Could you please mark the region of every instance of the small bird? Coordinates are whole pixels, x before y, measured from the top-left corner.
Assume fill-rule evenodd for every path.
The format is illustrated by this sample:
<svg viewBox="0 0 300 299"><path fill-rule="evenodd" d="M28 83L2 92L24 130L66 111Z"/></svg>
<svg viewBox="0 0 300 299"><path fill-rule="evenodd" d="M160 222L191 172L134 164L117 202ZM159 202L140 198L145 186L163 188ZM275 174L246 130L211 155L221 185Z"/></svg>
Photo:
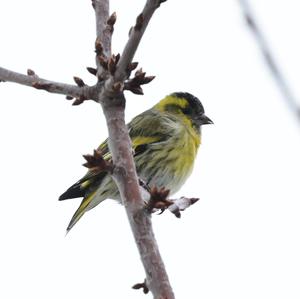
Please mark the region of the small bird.
<svg viewBox="0 0 300 299"><path fill-rule="evenodd" d="M178 191L188 178L192 171L198 148L201 142L201 126L207 124L213 124L212 120L205 115L203 107L199 99L187 92L176 92L167 96L160 101L153 107L138 115L127 125L132 144L134 159L138 176L149 187L165 188L170 190L170 195ZM104 172L93 175L90 170L86 175L64 192L59 198L59 201L74 198L83 197L81 204L73 216L67 228L68 233L76 223L77 223L84 213L93 208L106 199L115 199L120 201L120 196L117 188L110 175ZM111 160L111 156L108 146L108 139L98 147L106 161Z"/></svg>

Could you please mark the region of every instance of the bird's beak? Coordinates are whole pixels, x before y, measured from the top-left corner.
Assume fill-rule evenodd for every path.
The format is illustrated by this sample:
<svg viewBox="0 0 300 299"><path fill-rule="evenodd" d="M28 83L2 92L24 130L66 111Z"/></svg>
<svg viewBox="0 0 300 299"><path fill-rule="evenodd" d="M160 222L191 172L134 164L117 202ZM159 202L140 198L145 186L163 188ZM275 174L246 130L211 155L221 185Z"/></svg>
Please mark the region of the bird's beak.
<svg viewBox="0 0 300 299"><path fill-rule="evenodd" d="M204 114L203 114L199 117L199 121L201 125L210 124L214 124L213 121Z"/></svg>

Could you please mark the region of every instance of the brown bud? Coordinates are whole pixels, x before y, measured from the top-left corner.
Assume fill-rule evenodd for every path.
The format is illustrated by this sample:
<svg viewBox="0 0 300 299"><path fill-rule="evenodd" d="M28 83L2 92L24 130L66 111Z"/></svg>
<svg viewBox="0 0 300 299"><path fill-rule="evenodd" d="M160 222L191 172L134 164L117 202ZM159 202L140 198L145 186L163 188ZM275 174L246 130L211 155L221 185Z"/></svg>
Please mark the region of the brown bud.
<svg viewBox="0 0 300 299"><path fill-rule="evenodd" d="M190 199L191 201L191 205L197 202L198 200L199 202L199 198L192 198Z"/></svg>
<svg viewBox="0 0 300 299"><path fill-rule="evenodd" d="M143 71L141 67L140 69L138 69L135 73L135 77L144 77L146 73L144 72Z"/></svg>
<svg viewBox="0 0 300 299"><path fill-rule="evenodd" d="M179 208L176 209L172 210L174 211L170 211L176 216L174 217L181 218L181 213Z"/></svg>
<svg viewBox="0 0 300 299"><path fill-rule="evenodd" d="M161 5L159 4L163 4L161 3L168 1L166 0L160 0L157 6L157 8Z"/></svg>
<svg viewBox="0 0 300 299"><path fill-rule="evenodd" d="M101 55L103 52L103 47L101 42L99 38L97 37L95 44L95 51L97 55Z"/></svg>
<svg viewBox="0 0 300 299"><path fill-rule="evenodd" d="M119 92L123 90L124 86L125 85L121 82L117 82L113 84L113 90L117 92Z"/></svg>
<svg viewBox="0 0 300 299"><path fill-rule="evenodd" d="M87 99L83 96L79 96L81 97L75 99L75 101L71 104L74 106L76 106L81 104Z"/></svg>
<svg viewBox="0 0 300 299"><path fill-rule="evenodd" d="M96 76L97 74L97 69L91 67L87 67L87 71L93 75Z"/></svg>
<svg viewBox="0 0 300 299"><path fill-rule="evenodd" d="M170 192L170 190L169 190L164 187L160 189L156 188L158 187L153 187L150 192L152 198L156 200L160 200L161 201L166 199Z"/></svg>
<svg viewBox="0 0 300 299"><path fill-rule="evenodd" d="M146 76L148 77L144 77L142 83L140 84L147 84L151 82L153 79L154 81L155 76Z"/></svg>
<svg viewBox="0 0 300 299"><path fill-rule="evenodd" d="M129 64L127 68L128 71L130 72L134 70L134 68L135 70L138 65L138 62L133 62Z"/></svg>
<svg viewBox="0 0 300 299"><path fill-rule="evenodd" d="M34 76L35 74L35 72L31 69L27 69L27 75L30 76Z"/></svg>
<svg viewBox="0 0 300 299"><path fill-rule="evenodd" d="M100 65L106 70L108 69L108 62L106 58L102 55L100 57L99 55L99 59L98 57Z"/></svg>
<svg viewBox="0 0 300 299"><path fill-rule="evenodd" d="M78 77L74 76L73 78L76 84L80 87L84 87L86 85L82 79Z"/></svg>
<svg viewBox="0 0 300 299"><path fill-rule="evenodd" d="M51 91L50 90L52 86L52 84L50 83L37 82L33 82L32 85L34 88L38 89L42 89L47 91Z"/></svg>
<svg viewBox="0 0 300 299"><path fill-rule="evenodd" d="M115 57L116 64L118 64L118 63L120 59L120 53L118 53Z"/></svg>
<svg viewBox="0 0 300 299"><path fill-rule="evenodd" d="M88 168L92 171L97 173L98 172L102 172L104 171L111 172L113 167L111 162L107 161L103 158L102 152L99 150L94 150L93 155L88 154L83 156L86 161L87 162L82 165Z"/></svg>
<svg viewBox="0 0 300 299"><path fill-rule="evenodd" d="M136 23L134 27L134 28L136 31L140 31L142 29L144 21L144 17L142 13L139 15L138 16L136 20Z"/></svg>
<svg viewBox="0 0 300 299"><path fill-rule="evenodd" d="M143 95L144 93L143 94L143 89L139 86L135 87L133 87L129 89L132 93L139 95Z"/></svg>
<svg viewBox="0 0 300 299"><path fill-rule="evenodd" d="M132 32L133 28L132 26L129 30L128 35L130 36Z"/></svg>
<svg viewBox="0 0 300 299"><path fill-rule="evenodd" d="M116 59L115 55L112 55L109 60L108 63L108 71L109 71L111 75L115 75L114 74L116 70Z"/></svg>
<svg viewBox="0 0 300 299"><path fill-rule="evenodd" d="M138 289L143 289L144 294L147 294L149 292L149 288L148 288L146 280L142 283L138 283L133 286L132 287L132 288L137 290Z"/></svg>
<svg viewBox="0 0 300 299"><path fill-rule="evenodd" d="M117 16L115 11L113 14L112 12L112 14L107 21L107 23L108 25L113 27L116 21Z"/></svg>

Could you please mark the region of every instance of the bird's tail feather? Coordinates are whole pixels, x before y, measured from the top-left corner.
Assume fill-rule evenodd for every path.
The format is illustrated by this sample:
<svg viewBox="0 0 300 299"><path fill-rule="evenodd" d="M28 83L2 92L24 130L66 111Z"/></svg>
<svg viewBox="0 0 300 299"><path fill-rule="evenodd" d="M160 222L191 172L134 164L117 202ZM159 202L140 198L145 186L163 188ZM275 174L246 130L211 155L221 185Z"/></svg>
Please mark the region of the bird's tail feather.
<svg viewBox="0 0 300 299"><path fill-rule="evenodd" d="M89 204L90 204L94 197L97 190L95 190L95 191L91 193L86 197L83 199L79 207L74 214L67 228L66 233L68 233L74 226L84 214L88 209Z"/></svg>
<svg viewBox="0 0 300 299"><path fill-rule="evenodd" d="M82 189L80 184L77 183L73 185L59 197L59 201L75 198L82 197L85 195L85 190Z"/></svg>
<svg viewBox="0 0 300 299"><path fill-rule="evenodd" d="M70 187L61 195L60 194L59 201L60 201L73 198L84 197L90 188L91 185L100 185L101 182L106 175L105 171L101 173L96 173L90 172Z"/></svg>

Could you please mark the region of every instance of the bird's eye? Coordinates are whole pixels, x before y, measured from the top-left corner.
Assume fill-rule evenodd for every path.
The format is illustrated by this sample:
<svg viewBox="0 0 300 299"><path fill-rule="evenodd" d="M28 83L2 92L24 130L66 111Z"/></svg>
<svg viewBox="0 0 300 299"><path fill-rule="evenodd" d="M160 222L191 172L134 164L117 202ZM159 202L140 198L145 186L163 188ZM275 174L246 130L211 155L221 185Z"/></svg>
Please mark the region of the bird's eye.
<svg viewBox="0 0 300 299"><path fill-rule="evenodd" d="M183 109L182 108L183 113L187 115L191 115L193 111L189 105L188 107L187 107Z"/></svg>

